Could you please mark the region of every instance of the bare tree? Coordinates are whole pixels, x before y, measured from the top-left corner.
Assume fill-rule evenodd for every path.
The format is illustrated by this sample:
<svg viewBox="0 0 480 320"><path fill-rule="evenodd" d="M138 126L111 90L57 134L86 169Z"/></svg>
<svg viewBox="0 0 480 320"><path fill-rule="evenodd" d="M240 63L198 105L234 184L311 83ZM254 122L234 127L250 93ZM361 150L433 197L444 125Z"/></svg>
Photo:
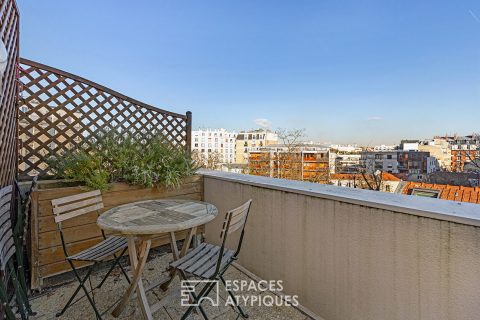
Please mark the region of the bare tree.
<svg viewBox="0 0 480 320"><path fill-rule="evenodd" d="M208 169L217 170L220 168L221 162L221 154L218 152L214 152L208 153L208 157L204 155L206 154L200 153L196 150L195 149L192 153L192 159L197 162L198 165L204 168Z"/></svg>
<svg viewBox="0 0 480 320"><path fill-rule="evenodd" d="M276 132L279 138L284 146L284 150L278 150L276 155L278 178L283 178L295 180L302 180L302 165L300 147L302 144L301 140L305 135L305 129L295 129L289 130L280 128Z"/></svg>
<svg viewBox="0 0 480 320"><path fill-rule="evenodd" d="M469 152L466 152L466 155L469 160L469 162L464 166L464 170L471 171L480 172L480 158L474 157L473 158ZM480 152L480 151L476 151L479 152Z"/></svg>
<svg viewBox="0 0 480 320"><path fill-rule="evenodd" d="M281 128L276 131L276 133L282 142L287 148L292 149L298 148L302 144L301 140L305 135L305 129L295 129L289 130L282 128Z"/></svg>
<svg viewBox="0 0 480 320"><path fill-rule="evenodd" d="M383 172L379 170L377 170L374 172L369 172L373 170L369 170L366 168L362 168L360 172L362 179L359 183L360 187L366 189L377 191L381 191L382 190L383 182Z"/></svg>

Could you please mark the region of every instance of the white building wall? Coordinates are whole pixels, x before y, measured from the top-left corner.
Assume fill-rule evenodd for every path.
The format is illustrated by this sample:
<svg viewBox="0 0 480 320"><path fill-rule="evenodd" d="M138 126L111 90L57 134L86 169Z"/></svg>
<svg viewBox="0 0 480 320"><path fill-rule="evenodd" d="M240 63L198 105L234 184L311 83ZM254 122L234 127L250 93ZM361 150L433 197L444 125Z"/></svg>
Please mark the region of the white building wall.
<svg viewBox="0 0 480 320"><path fill-rule="evenodd" d="M427 174L437 171L438 171L440 166L439 165L438 160L434 157L427 157Z"/></svg>
<svg viewBox="0 0 480 320"><path fill-rule="evenodd" d="M235 163L235 149L236 133L228 131L222 128L223 129L201 129L192 131L192 147L191 145L192 152L196 152L201 155L206 159L210 156L215 153L219 155L221 163Z"/></svg>
<svg viewBox="0 0 480 320"><path fill-rule="evenodd" d="M406 151L418 151L419 149L419 143L417 142L407 142L403 143L403 150Z"/></svg>

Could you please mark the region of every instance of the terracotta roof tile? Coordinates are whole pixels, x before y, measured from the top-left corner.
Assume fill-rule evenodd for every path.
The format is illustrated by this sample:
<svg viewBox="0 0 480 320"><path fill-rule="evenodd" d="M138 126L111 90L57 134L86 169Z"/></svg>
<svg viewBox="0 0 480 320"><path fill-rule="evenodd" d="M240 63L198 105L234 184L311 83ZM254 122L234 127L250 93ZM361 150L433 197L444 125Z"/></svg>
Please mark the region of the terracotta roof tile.
<svg viewBox="0 0 480 320"><path fill-rule="evenodd" d="M436 184L432 184L420 182L407 182L405 186L402 191L402 194L411 194L412 190L416 188L435 190L440 191L440 199L480 204L480 187L471 187L459 186Z"/></svg>

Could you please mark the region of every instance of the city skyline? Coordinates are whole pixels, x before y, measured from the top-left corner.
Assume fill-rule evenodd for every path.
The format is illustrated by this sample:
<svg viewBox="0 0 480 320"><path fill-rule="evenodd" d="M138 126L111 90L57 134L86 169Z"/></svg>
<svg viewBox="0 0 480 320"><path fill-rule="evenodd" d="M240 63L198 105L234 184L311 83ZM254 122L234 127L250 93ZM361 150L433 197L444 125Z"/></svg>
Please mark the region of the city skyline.
<svg viewBox="0 0 480 320"><path fill-rule="evenodd" d="M480 4L474 1L448 2L429 1L420 3L410 1L399 4L376 1L361 4L353 1L343 3L291 2L256 2L228 3L219 1L172 3L147 1L134 8L126 3L112 1L72 3L51 0L39 2L18 1L22 12L22 56L78 74L158 107L179 112L193 111L194 127L224 128L231 130L256 128L255 120L269 124L271 128L305 128L309 140L337 143L354 143L368 145L396 143L403 138L424 138L447 133L469 134L477 130L479 117L480 49ZM136 50L139 46L149 50Z"/></svg>
<svg viewBox="0 0 480 320"><path fill-rule="evenodd" d="M473 134L480 134L480 132L476 131L472 131L468 132L459 132L439 134L434 134L430 136L426 136L418 137L408 136L402 137L398 140L388 143L382 142L370 144L366 144L358 143L352 140L353 141L336 142L338 141L326 141L310 139L308 133L300 140L303 142L313 142L321 144L337 145L355 145L369 147L385 145L399 145L402 140L416 140L423 141L433 139L436 137L456 136L460 137L463 136L467 136ZM235 129L237 128L232 129L221 127L194 126L193 130L218 130L223 129L229 132L233 132L237 133L255 130L267 130L275 132L279 129L285 129L283 128L276 128L257 126L253 125L250 127L243 128ZM299 129L297 128L286 128L289 129ZM253 123L257 123L254 120Z"/></svg>

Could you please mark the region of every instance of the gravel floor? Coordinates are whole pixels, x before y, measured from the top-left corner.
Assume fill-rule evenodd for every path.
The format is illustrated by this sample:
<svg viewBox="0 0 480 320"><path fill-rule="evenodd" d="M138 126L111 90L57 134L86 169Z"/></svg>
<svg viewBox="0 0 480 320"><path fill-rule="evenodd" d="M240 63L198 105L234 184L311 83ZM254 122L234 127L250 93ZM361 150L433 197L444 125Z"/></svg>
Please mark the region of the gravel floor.
<svg viewBox="0 0 480 320"><path fill-rule="evenodd" d="M55 315L63 306L76 288L77 283L68 278L64 276L55 280L62 282L70 280L68 283L59 285L52 282L53 287L46 289L41 293L34 295L31 300L32 308L37 314L33 319L58 319L79 320L96 319L92 309L85 296L67 310L62 317L56 318ZM157 287L147 293L147 297L151 305L161 300L164 306L153 315L155 319L180 319L186 308L180 305L180 282L177 276L165 293ZM95 291L94 297L100 312L105 312L104 319L115 319L107 309L115 303L126 289L128 283L117 268L101 288ZM294 307L280 306L260 306L256 303L248 303L243 307L251 319L281 319L297 320L311 319ZM144 273L144 282L146 286L165 276L167 267L172 258L170 253L158 252L152 254ZM218 292L220 304L214 308L207 300L203 305L210 319L241 319L238 313L225 303L227 295L224 289L220 286ZM127 307L118 319L141 319L141 313L136 303L136 299L131 299ZM271 292L246 291L235 294L244 297L254 297L267 303L279 298ZM224 277L228 280L251 280L248 276L232 266ZM96 271L91 278L93 285L98 284L107 270L103 268ZM200 314L193 313L189 319L204 319ZM209 296L216 299L217 292L215 289Z"/></svg>

